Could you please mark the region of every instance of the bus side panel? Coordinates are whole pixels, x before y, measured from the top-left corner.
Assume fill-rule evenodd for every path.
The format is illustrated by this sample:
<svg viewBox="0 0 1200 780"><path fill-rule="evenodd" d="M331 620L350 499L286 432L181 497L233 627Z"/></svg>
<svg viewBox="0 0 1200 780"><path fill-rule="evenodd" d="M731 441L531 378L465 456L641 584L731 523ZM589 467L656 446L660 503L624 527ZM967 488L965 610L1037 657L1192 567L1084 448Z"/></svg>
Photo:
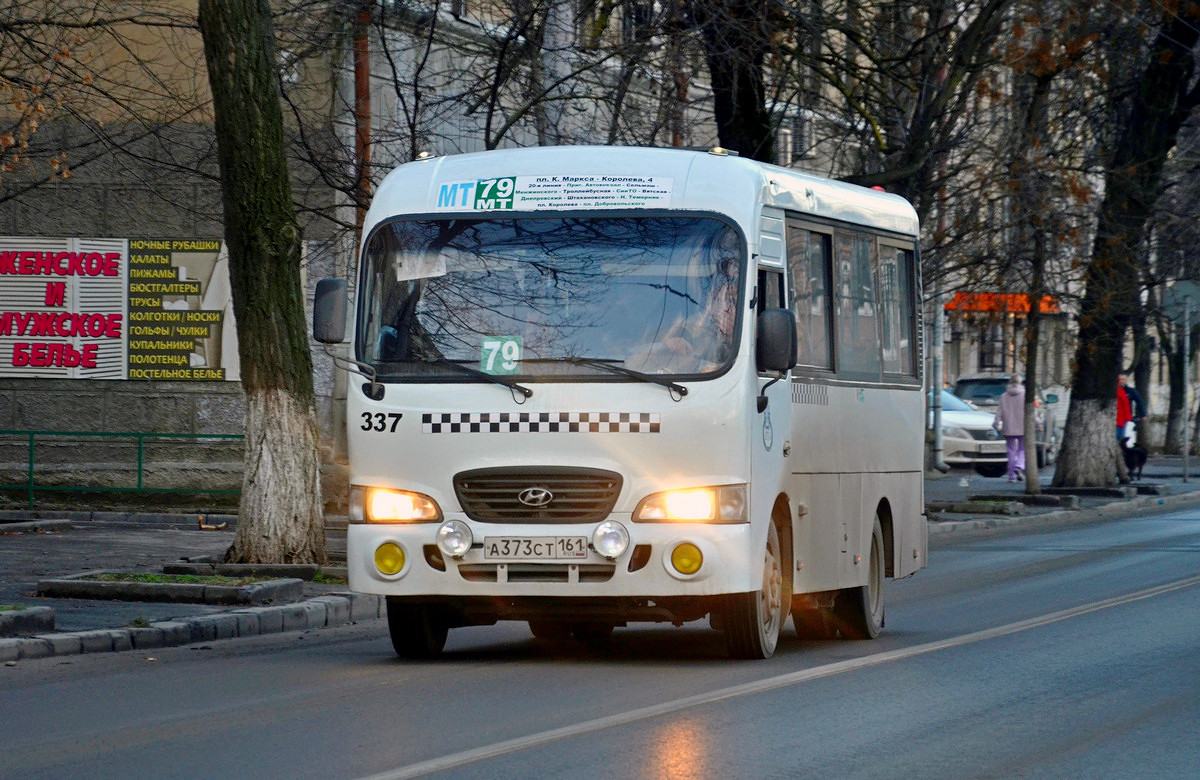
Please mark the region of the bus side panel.
<svg viewBox="0 0 1200 780"><path fill-rule="evenodd" d="M840 511L842 474L793 474L789 481L789 495L798 509L794 527L795 592L800 593L832 590L839 587L839 570L845 547L843 524Z"/></svg>
<svg viewBox="0 0 1200 780"><path fill-rule="evenodd" d="M863 548L861 542L865 530L868 540L872 529L873 508L867 509L868 498L864 490L868 481L875 475L843 474L839 478L840 507L839 526L841 530L838 551L838 588L858 586L865 583L866 579L861 560L855 560L861 557Z"/></svg>

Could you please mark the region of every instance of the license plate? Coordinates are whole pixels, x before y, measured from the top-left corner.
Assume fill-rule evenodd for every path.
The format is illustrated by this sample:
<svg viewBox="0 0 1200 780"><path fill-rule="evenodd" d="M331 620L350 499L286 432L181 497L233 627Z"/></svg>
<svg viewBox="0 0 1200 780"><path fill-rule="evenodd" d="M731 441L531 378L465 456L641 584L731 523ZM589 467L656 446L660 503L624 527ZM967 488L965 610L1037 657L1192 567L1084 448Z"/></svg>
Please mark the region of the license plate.
<svg viewBox="0 0 1200 780"><path fill-rule="evenodd" d="M987 443L982 445L981 452L986 453L998 453L1006 451L1006 445L1003 443L992 444L994 443Z"/></svg>
<svg viewBox="0 0 1200 780"><path fill-rule="evenodd" d="M547 536L545 537L486 537L483 546L485 559L494 560L569 560L587 558L587 538L582 536Z"/></svg>

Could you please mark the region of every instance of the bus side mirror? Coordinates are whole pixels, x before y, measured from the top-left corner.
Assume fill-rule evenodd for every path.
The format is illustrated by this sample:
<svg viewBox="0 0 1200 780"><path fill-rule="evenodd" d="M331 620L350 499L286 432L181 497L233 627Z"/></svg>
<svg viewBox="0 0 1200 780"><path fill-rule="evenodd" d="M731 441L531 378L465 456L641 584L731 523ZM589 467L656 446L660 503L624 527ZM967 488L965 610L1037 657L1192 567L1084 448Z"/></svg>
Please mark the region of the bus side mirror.
<svg viewBox="0 0 1200 780"><path fill-rule="evenodd" d="M346 279L327 278L317 281L314 300L313 319L313 336L316 341L326 344L335 344L344 342L347 306Z"/></svg>
<svg viewBox="0 0 1200 780"><path fill-rule="evenodd" d="M759 314L757 324L756 360L759 372L772 372L783 373L795 367L797 359L797 328L794 315L791 310L782 308L765 309Z"/></svg>

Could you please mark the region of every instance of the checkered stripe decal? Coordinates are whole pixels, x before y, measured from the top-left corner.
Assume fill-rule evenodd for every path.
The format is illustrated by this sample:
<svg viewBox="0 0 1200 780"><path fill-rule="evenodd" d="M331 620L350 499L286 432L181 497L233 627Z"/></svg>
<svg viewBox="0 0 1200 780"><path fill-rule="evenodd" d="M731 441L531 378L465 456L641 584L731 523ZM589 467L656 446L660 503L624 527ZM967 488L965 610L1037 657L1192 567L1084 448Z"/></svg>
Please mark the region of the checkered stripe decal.
<svg viewBox="0 0 1200 780"><path fill-rule="evenodd" d="M556 413L426 413L422 415L422 433L429 434L458 433L578 433L660 433L659 413L560 412Z"/></svg>

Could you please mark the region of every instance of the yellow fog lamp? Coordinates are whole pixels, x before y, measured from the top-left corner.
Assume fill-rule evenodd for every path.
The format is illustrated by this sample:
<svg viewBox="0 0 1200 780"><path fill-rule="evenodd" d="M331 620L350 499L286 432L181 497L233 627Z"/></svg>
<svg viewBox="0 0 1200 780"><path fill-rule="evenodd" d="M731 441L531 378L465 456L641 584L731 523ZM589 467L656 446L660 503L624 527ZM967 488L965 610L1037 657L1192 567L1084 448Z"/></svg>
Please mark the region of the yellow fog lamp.
<svg viewBox="0 0 1200 780"><path fill-rule="evenodd" d="M688 575L695 574L701 567L703 563L703 555L701 551L696 545L689 542L684 542L677 545L672 551L670 557L671 563L675 570L681 574Z"/></svg>
<svg viewBox="0 0 1200 780"><path fill-rule="evenodd" d="M406 556L403 548L395 542L384 542L376 548L374 556L375 565L378 571L385 575L392 576L403 570L406 563Z"/></svg>

